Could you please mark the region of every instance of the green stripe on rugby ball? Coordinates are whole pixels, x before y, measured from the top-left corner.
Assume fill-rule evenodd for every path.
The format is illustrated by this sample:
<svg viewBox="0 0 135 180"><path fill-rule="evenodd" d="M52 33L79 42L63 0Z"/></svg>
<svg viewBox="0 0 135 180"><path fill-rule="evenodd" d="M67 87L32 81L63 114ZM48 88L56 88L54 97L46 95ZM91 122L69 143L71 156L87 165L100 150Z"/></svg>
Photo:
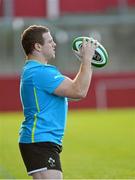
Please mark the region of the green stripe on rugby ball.
<svg viewBox="0 0 135 180"><path fill-rule="evenodd" d="M91 63L92 63L93 66L98 67L102 67L106 65L108 61L108 54L105 48L99 43L99 45L97 49L96 48L96 52L95 54L99 54L101 58L99 59L101 60L95 60L95 55L94 56ZM85 39L87 42L89 39L89 37L78 37L74 39L72 45L72 49L78 51L79 51L80 47L81 49L83 39ZM78 56L75 52L75 56L76 55L78 59L80 59L79 54Z"/></svg>

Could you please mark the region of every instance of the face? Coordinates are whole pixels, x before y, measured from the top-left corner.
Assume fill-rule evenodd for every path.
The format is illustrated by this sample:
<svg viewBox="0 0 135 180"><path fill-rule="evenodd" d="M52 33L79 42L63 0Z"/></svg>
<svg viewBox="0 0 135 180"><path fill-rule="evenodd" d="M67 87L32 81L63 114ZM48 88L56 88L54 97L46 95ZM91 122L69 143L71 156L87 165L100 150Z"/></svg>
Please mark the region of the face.
<svg viewBox="0 0 135 180"><path fill-rule="evenodd" d="M41 51L44 56L47 60L54 58L55 58L55 49L56 45L54 41L53 40L52 36L51 36L50 32L45 33L43 34L44 44L42 47L42 51Z"/></svg>

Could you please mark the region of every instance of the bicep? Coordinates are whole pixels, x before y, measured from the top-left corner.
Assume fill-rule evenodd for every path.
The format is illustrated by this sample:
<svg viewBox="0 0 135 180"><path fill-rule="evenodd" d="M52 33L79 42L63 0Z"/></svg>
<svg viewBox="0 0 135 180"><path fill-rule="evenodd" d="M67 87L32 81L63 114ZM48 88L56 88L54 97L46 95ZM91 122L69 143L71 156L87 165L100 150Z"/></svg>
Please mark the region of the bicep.
<svg viewBox="0 0 135 180"><path fill-rule="evenodd" d="M54 94L57 94L55 95L66 97L75 99L82 98L80 94L80 92L77 88L74 82L75 81L67 77L65 77L65 78L61 84L55 89Z"/></svg>

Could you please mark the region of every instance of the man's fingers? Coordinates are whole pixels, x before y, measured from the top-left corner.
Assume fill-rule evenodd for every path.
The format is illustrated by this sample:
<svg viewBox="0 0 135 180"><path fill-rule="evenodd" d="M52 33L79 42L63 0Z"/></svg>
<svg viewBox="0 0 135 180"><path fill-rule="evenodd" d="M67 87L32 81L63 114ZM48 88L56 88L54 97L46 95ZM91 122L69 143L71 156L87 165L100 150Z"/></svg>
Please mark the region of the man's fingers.
<svg viewBox="0 0 135 180"><path fill-rule="evenodd" d="M92 49L96 49L97 48L99 43L98 42L98 41L92 38L87 39L87 40L84 38L83 37L82 44L82 45L78 51L77 50L73 50L74 53L80 57L81 57L83 52L86 47L88 50L92 48Z"/></svg>
<svg viewBox="0 0 135 180"><path fill-rule="evenodd" d="M83 37L82 46L83 47L85 47L87 43L86 39L84 38Z"/></svg>
<svg viewBox="0 0 135 180"><path fill-rule="evenodd" d="M90 38L90 42L91 46L92 46L96 48L100 45L99 44L98 41L92 38Z"/></svg>
<svg viewBox="0 0 135 180"><path fill-rule="evenodd" d="M80 55L80 51L73 50L74 53L78 55Z"/></svg>

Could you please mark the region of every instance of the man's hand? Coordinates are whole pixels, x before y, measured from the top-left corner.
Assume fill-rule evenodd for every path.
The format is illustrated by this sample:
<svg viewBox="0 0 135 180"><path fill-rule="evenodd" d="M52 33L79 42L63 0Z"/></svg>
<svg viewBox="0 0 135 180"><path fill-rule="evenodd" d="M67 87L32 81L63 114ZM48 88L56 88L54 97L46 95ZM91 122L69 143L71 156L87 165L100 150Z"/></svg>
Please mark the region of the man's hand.
<svg viewBox="0 0 135 180"><path fill-rule="evenodd" d="M88 38L90 39L86 41L84 37L82 44L82 46L79 51L72 50L75 52L75 53L80 59L83 64L85 61L89 61L91 65L91 61L95 53L95 51L98 46L98 41L93 39L94 38Z"/></svg>

